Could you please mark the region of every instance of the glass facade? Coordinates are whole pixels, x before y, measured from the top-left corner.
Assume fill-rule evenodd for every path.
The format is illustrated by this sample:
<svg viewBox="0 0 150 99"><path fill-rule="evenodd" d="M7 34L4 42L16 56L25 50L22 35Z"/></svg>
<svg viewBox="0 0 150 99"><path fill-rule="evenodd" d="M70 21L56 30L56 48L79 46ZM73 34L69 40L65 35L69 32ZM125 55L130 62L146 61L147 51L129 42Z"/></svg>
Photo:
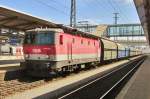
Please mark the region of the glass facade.
<svg viewBox="0 0 150 99"><path fill-rule="evenodd" d="M125 24L121 25L120 24L116 25L109 25L107 29L107 35L108 37L119 36L144 36L144 32L142 26L139 24Z"/></svg>
<svg viewBox="0 0 150 99"><path fill-rule="evenodd" d="M100 24L102 25L97 25L86 27L88 26L78 26L77 28L82 31L87 32L87 31L91 33L94 33L92 34L97 36L104 37L108 37L109 39L117 42L128 46L131 47L138 48L142 48L142 49L147 47L148 44L147 43L146 38L144 34L143 28L142 28L141 24L124 24L110 25Z"/></svg>
<svg viewBox="0 0 150 99"><path fill-rule="evenodd" d="M81 31L86 32L90 32L91 33L96 32L96 29L97 25L78 25L76 28Z"/></svg>

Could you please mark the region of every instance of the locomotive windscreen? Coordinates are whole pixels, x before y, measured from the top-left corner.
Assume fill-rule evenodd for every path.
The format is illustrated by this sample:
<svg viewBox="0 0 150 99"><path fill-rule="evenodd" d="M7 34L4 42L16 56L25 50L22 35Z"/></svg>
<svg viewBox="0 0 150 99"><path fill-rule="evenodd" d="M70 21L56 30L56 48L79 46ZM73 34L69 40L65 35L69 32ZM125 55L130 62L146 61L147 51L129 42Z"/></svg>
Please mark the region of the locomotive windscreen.
<svg viewBox="0 0 150 99"><path fill-rule="evenodd" d="M30 32L26 33L24 43L25 44L41 45L52 44L54 44L54 31L53 33L51 32L36 32L38 33L33 32Z"/></svg>

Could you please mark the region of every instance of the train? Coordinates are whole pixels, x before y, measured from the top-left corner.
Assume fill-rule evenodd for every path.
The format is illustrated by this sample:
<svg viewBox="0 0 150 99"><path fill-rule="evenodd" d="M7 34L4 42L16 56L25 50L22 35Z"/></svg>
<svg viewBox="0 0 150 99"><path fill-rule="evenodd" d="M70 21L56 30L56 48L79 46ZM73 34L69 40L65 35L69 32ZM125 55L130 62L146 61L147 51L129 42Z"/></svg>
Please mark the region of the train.
<svg viewBox="0 0 150 99"><path fill-rule="evenodd" d="M23 63L22 63L25 67L28 75L36 77L48 77L53 75L65 73L67 72L78 71L84 68L98 64L100 64L106 62L114 61L139 55L141 54L141 50L132 49L128 47L118 43L110 40L106 38L102 38L91 34L71 29L72 30L68 30L60 28L51 28L41 29L40 28L36 29L30 30L25 33L25 37L23 45L23 49L25 62Z"/></svg>

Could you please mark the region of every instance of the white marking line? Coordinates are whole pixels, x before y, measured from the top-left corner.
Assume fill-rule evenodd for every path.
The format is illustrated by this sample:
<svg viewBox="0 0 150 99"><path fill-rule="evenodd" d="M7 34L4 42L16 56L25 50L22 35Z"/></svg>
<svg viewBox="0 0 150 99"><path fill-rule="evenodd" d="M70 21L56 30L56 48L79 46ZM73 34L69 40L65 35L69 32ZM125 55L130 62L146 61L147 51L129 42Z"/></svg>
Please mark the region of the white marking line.
<svg viewBox="0 0 150 99"><path fill-rule="evenodd" d="M17 60L24 59L23 56L24 55L18 56L14 55L16 56L0 56L0 59L1 61L6 60Z"/></svg>
<svg viewBox="0 0 150 99"><path fill-rule="evenodd" d="M61 97L57 99L62 99L66 97L67 96L72 95L70 94L74 93L79 90L97 81L103 78L104 78L109 75L117 71L122 68L124 68L124 66L121 66L121 67L115 70L114 70L107 74L99 78L98 78L95 80L83 86L76 89L77 90L71 91L71 92L67 94L62 96L63 97ZM123 65L127 66L129 66L127 65L131 62L128 63Z"/></svg>
<svg viewBox="0 0 150 99"><path fill-rule="evenodd" d="M137 65L136 63L136 66L132 69L123 77L112 87L104 94L98 99L102 99L114 88L123 80L136 68L140 63L143 63L141 62L145 59L141 60Z"/></svg>
<svg viewBox="0 0 150 99"><path fill-rule="evenodd" d="M0 67L4 67L17 66L21 64L19 63L16 63L12 64L4 64L0 65Z"/></svg>

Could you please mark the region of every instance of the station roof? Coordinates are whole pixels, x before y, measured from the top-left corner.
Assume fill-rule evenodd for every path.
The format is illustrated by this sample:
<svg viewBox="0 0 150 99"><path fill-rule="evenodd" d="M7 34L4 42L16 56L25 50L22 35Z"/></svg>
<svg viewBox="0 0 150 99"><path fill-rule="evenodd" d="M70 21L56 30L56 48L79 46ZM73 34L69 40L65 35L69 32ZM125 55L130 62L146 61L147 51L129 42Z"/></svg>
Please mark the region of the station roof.
<svg viewBox="0 0 150 99"><path fill-rule="evenodd" d="M0 27L3 28L1 27L5 28L9 28L19 30L23 30L23 31L36 28L45 27L49 28L50 27L57 27L58 25L54 23L47 21L37 17L33 16L30 15L22 12L16 11L16 10L5 7L0 7Z"/></svg>
<svg viewBox="0 0 150 99"><path fill-rule="evenodd" d="M15 10L7 7L0 6L0 28L6 28L18 30L25 31L38 28L60 28L64 30L64 32L69 33L82 35L80 36L83 36L95 38L99 38L100 37L87 33L83 32L73 28L65 26L62 24L57 24L53 22L51 22L47 20L33 16L29 14L28 14L18 11Z"/></svg>
<svg viewBox="0 0 150 99"><path fill-rule="evenodd" d="M147 38L148 43L150 44L150 0L134 0L135 5L140 19L142 25L146 36Z"/></svg>

